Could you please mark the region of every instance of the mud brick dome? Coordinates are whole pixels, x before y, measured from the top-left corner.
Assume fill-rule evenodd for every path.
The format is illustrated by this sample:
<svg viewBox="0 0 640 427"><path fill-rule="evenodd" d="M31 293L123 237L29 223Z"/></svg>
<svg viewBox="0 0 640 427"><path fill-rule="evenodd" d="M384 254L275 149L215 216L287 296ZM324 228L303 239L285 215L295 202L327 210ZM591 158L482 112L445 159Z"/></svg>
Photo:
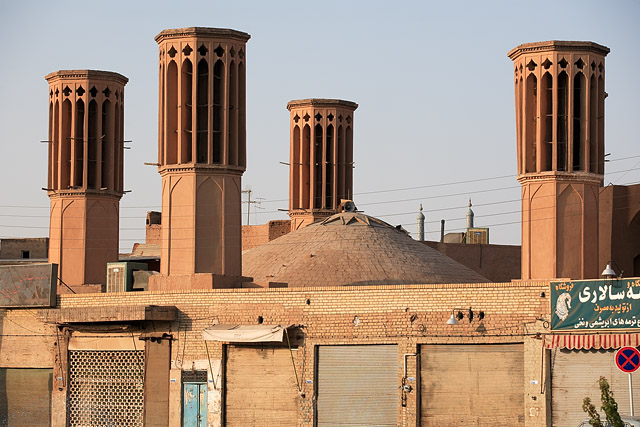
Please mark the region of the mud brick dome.
<svg viewBox="0 0 640 427"><path fill-rule="evenodd" d="M380 220L361 213L344 212L332 216L321 222L315 223L243 253L243 274L253 278L256 283L275 282L285 282L290 287L322 286L445 283L467 283L488 282L484 277L432 248L414 240L404 232Z"/></svg>

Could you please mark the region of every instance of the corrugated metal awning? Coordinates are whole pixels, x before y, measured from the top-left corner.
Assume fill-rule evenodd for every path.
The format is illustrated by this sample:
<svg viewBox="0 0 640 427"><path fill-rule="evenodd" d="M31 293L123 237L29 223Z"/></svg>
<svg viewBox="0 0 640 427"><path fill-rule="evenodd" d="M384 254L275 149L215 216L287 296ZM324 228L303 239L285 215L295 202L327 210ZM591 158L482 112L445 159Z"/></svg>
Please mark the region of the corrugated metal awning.
<svg viewBox="0 0 640 427"><path fill-rule="evenodd" d="M286 327L278 325L239 325L219 324L203 329L202 336L203 340L209 340L227 342L283 342L283 335Z"/></svg>
<svg viewBox="0 0 640 427"><path fill-rule="evenodd" d="M544 347L548 349L557 348L561 349L565 348L570 350L575 349L614 349L626 346L640 347L640 334L636 333L630 334L570 334L544 335Z"/></svg>

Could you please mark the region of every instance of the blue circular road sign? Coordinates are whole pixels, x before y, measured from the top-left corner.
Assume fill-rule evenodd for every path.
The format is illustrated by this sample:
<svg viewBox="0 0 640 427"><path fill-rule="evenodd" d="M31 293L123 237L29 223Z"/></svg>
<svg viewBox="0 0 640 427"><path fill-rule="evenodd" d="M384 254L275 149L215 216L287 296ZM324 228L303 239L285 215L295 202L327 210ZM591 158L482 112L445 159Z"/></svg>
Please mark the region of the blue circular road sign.
<svg viewBox="0 0 640 427"><path fill-rule="evenodd" d="M637 370L640 366L640 351L633 347L623 347L617 351L615 357L615 361L618 368L622 371L626 373L631 373Z"/></svg>

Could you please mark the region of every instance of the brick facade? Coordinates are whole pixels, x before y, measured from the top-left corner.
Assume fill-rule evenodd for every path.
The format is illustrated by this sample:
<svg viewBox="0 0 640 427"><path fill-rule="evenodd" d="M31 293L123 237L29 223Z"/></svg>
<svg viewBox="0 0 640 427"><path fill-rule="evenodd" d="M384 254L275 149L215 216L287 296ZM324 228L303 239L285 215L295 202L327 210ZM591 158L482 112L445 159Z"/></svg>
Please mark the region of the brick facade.
<svg viewBox="0 0 640 427"><path fill-rule="evenodd" d="M170 379L177 381L169 386L169 425L179 425L181 405L180 369L212 369L216 377L223 362L224 343L202 340L202 330L213 324L257 324L261 315L264 324L299 325L290 338L300 347L296 368L302 384L304 397L298 396L298 425L313 425L314 387L305 380L314 380L314 349L316 345L363 344L398 344L398 385L403 380L403 354L420 352L420 344L455 344L524 343L524 378L514 379L524 382L525 426L547 426L546 394L541 394L542 342L538 333L544 331L542 319L549 319L549 300L540 293L548 291L549 282L520 282L514 283L345 287L320 288L246 289L59 295L57 309L5 311L0 318L4 337L0 349L1 367L46 367L54 369L52 400L53 425L64 425L66 397L65 339L69 336L66 328L57 328L50 322L66 318L73 330L76 321L140 319L142 306L176 306L178 315L174 322L145 321L144 331L172 335ZM222 424L222 398L221 377L209 383L208 425L217 426ZM401 407L401 390L398 391L398 425L416 425L418 385L416 381L412 392L406 394L407 407ZM469 308L486 313L485 320L469 323L466 318L454 326L445 323L454 308ZM418 378L415 357L408 357L408 377ZM92 314L96 306L112 317ZM539 385L530 384L530 379L538 379Z"/></svg>

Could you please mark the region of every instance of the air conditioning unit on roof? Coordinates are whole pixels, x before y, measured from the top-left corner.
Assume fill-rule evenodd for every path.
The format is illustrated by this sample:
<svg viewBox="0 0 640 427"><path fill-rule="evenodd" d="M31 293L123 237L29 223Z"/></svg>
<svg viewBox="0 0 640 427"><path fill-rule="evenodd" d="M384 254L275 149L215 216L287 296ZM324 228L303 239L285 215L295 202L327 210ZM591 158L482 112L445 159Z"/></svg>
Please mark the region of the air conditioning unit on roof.
<svg viewBox="0 0 640 427"><path fill-rule="evenodd" d="M134 283L133 275L134 271L138 271L142 270L145 271L148 269L147 264L135 262L115 262L111 263L107 263L107 269L106 292L128 292L133 290L133 281Z"/></svg>

